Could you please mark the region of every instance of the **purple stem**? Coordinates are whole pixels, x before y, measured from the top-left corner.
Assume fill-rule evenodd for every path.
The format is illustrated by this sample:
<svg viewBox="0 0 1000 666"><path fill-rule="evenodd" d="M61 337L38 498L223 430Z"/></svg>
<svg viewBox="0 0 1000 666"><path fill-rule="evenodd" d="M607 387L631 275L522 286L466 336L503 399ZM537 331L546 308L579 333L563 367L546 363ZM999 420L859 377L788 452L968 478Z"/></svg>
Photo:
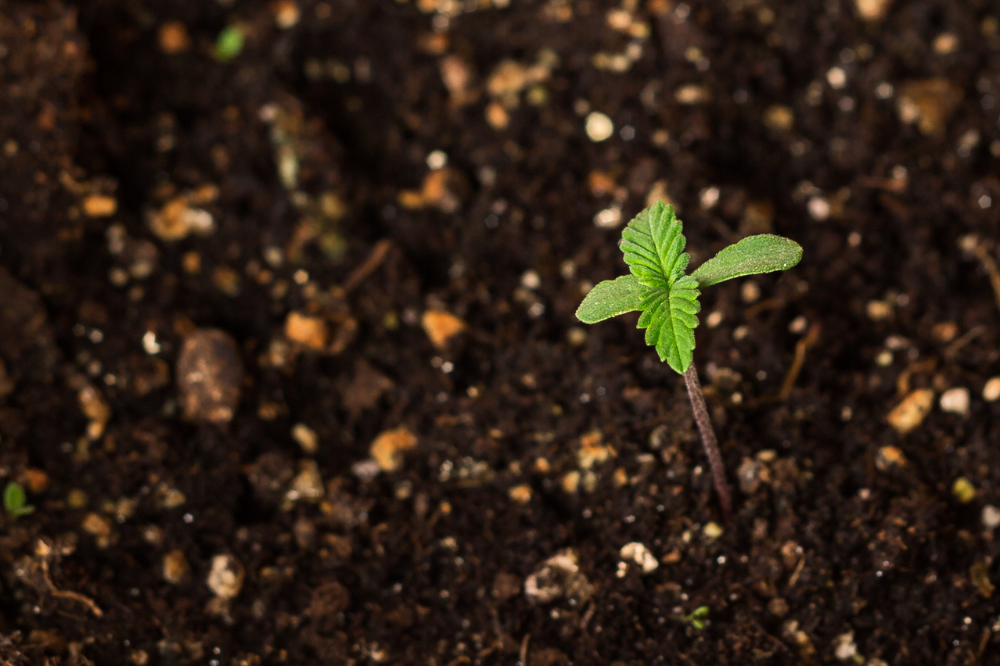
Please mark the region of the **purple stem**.
<svg viewBox="0 0 1000 666"><path fill-rule="evenodd" d="M692 362L684 374L687 389L695 419L698 427L703 445L710 464L715 488L718 495L723 517L726 522L730 519L732 508L729 490L726 478L724 465L705 401L694 363Z"/></svg>

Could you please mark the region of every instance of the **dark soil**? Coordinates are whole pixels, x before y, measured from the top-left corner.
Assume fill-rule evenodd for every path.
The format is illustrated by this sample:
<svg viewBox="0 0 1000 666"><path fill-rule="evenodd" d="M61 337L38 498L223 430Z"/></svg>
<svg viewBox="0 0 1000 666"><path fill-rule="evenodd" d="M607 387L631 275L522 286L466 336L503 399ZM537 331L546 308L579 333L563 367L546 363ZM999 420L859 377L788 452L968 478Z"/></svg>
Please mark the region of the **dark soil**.
<svg viewBox="0 0 1000 666"><path fill-rule="evenodd" d="M1000 664L996 507L1000 502L1000 403L984 399L986 381L1000 373L1000 308L991 286L1000 235L1000 12L986 0L895 0L882 18L862 19L853 0L626 1L430 0L79 0L65 3L0 0L0 483L21 483L35 513L0 517L0 652L5 664L809 664ZM722 285L705 292L695 355L734 490L735 517L723 524L682 382L634 330L635 315L584 329L572 316L588 284L623 273L613 214L625 221L657 196L670 197L684 221L693 266L744 234L772 231L801 242L805 259L792 271ZM930 412L905 435L886 418L898 404L930 395ZM228 60L212 46L228 25L246 35L243 49ZM593 110L615 122L612 137L595 143L584 129ZM465 327L437 345L422 325L434 318ZM969 390L968 412L941 409L954 403L956 388ZM646 573L621 548L651 553Z"/></svg>

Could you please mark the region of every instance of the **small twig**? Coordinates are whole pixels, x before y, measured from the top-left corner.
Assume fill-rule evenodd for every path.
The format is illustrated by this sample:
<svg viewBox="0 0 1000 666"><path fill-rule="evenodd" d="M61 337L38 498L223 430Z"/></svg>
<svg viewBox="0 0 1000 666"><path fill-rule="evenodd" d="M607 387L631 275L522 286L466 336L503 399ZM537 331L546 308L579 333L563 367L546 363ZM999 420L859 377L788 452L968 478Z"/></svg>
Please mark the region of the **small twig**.
<svg viewBox="0 0 1000 666"><path fill-rule="evenodd" d="M47 585L49 594L53 597L72 600L80 603L87 607L96 617L100 618L103 616L103 612L93 600L79 593L71 591L57 589L51 579L49 571L48 561L42 557L41 565L44 581Z"/></svg>
<svg viewBox="0 0 1000 666"><path fill-rule="evenodd" d="M943 355L947 358L952 358L960 349L980 335L986 332L986 326L979 325L973 328L954 341L944 350Z"/></svg>
<svg viewBox="0 0 1000 666"><path fill-rule="evenodd" d="M392 241L388 239L383 239L377 242L363 263L356 268L351 272L343 283L342 288L345 294L350 292L382 264L386 258L393 245Z"/></svg>
<svg viewBox="0 0 1000 666"><path fill-rule="evenodd" d="M779 401L785 401L789 396L799 375L804 364L807 351L811 347L817 342L821 331L821 327L819 323L814 323L810 327L807 333L796 345L794 360L784 380L778 396Z"/></svg>
<svg viewBox="0 0 1000 666"><path fill-rule="evenodd" d="M1000 267L990 253L983 242L975 237L974 243L970 243L972 251L988 273L990 281L994 294L998 309L1000 309Z"/></svg>
<svg viewBox="0 0 1000 666"><path fill-rule="evenodd" d="M530 634L525 634L525 635L521 643L519 654L519 666L528 666L528 650L530 638Z"/></svg>
<svg viewBox="0 0 1000 666"><path fill-rule="evenodd" d="M784 653L788 653L789 649L782 641L769 633L755 620L751 619L750 621L756 628L760 634L769 639Z"/></svg>
<svg viewBox="0 0 1000 666"><path fill-rule="evenodd" d="M805 565L805 555L803 554L800 558L795 570L790 577L788 583L788 587L791 588L795 586L798 580Z"/></svg>
<svg viewBox="0 0 1000 666"><path fill-rule="evenodd" d="M730 495L725 473L725 468L712 425L694 363L692 362L684 374L686 386L694 415L701 437L702 443L709 461L724 520L729 521L732 510Z"/></svg>
<svg viewBox="0 0 1000 666"><path fill-rule="evenodd" d="M744 314L745 318L749 320L756 316L758 314L765 311L779 308L785 305L786 301L780 298L775 297L758 302L747 308Z"/></svg>

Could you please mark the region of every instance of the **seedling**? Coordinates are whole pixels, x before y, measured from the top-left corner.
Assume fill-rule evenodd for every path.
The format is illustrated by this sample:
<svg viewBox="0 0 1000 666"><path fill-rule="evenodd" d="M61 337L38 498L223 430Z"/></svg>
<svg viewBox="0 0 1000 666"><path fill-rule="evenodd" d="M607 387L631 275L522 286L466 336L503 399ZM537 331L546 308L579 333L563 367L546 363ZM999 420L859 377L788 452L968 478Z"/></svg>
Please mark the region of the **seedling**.
<svg viewBox="0 0 1000 666"><path fill-rule="evenodd" d="M36 507L28 504L24 490L17 482L9 482L4 489L3 500L6 512L14 519L31 514Z"/></svg>
<svg viewBox="0 0 1000 666"><path fill-rule="evenodd" d="M696 630L701 631L707 626L709 622L708 617L710 613L710 607L704 605L694 609L690 614L681 616L681 620L689 625Z"/></svg>
<svg viewBox="0 0 1000 666"><path fill-rule="evenodd" d="M632 311L641 311L637 327L646 330L645 342L656 348L659 358L684 377L693 412L710 465L723 516L728 519L731 514L731 500L720 453L695 367L692 362L698 318L700 289L734 278L788 269L796 265L802 257L802 248L794 241L771 234L750 236L724 249L689 275L686 271L690 257L684 250L686 243L681 224L672 206L660 201L639 213L624 229L620 246L631 274L598 283L587 295L575 313L580 321L591 324Z"/></svg>

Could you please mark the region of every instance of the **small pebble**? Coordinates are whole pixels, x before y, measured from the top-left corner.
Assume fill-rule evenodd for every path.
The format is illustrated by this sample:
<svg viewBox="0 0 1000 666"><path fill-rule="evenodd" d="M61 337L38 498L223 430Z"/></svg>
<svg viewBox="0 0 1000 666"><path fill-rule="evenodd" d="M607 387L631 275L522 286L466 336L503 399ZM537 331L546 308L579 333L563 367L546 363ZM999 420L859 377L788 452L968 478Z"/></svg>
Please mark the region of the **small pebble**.
<svg viewBox="0 0 1000 666"><path fill-rule="evenodd" d="M301 500L315 502L322 498L326 491L317 464L314 460L304 460L300 462L298 475L294 478L286 497L290 500Z"/></svg>
<svg viewBox="0 0 1000 666"><path fill-rule="evenodd" d="M87 435L92 440L97 440L102 436L107 423L111 415L111 409L99 390L88 384L78 392L78 402L83 413L88 419Z"/></svg>
<svg viewBox="0 0 1000 666"><path fill-rule="evenodd" d="M601 465L609 459L616 456L616 452L613 448L602 443L602 434L598 431L594 431L585 435L580 438L580 447L576 454L578 466L584 470L590 469L596 465Z"/></svg>
<svg viewBox="0 0 1000 666"><path fill-rule="evenodd" d="M354 463L351 467L352 474L362 482L367 482L371 481L377 477L381 470L377 461L370 458Z"/></svg>
<svg viewBox="0 0 1000 666"><path fill-rule="evenodd" d="M303 423L298 423L293 426L291 433L292 437L300 446L305 454L312 455L318 451L318 437L316 432Z"/></svg>
<svg viewBox="0 0 1000 666"><path fill-rule="evenodd" d="M807 204L807 208L810 215L814 220L821 221L826 220L830 215L831 207L829 202L823 197L815 196L810 198Z"/></svg>
<svg viewBox="0 0 1000 666"><path fill-rule="evenodd" d="M787 132L793 127L794 121L794 114L790 107L782 105L771 105L765 111L763 119L764 125L769 129L776 132Z"/></svg>
<svg viewBox="0 0 1000 666"><path fill-rule="evenodd" d="M243 376L243 368L237 344L229 334L218 329L198 329L186 338L178 358L176 372L180 404L186 419L205 421L216 424L223 424L232 420L239 401Z"/></svg>
<svg viewBox="0 0 1000 666"><path fill-rule="evenodd" d="M846 73L841 67L834 67L827 71L826 77L831 88L839 90L845 87L847 80Z"/></svg>
<svg viewBox="0 0 1000 666"><path fill-rule="evenodd" d="M703 533L709 540L715 540L723 534L723 528L715 522L708 522L703 528Z"/></svg>
<svg viewBox="0 0 1000 666"><path fill-rule="evenodd" d="M161 50L168 55L175 55L183 52L190 47L191 40L187 30L183 23L176 21L168 21L160 26L158 33L159 45Z"/></svg>
<svg viewBox="0 0 1000 666"><path fill-rule="evenodd" d="M206 581L207 585L216 596L225 599L232 599L238 595L242 586L245 574L242 564L231 555L219 554L213 557L210 571Z"/></svg>
<svg viewBox="0 0 1000 666"><path fill-rule="evenodd" d="M606 140L611 137L614 132L614 125L612 120L605 114L598 112L592 112L586 117L585 128L586 134L593 142L601 142Z"/></svg>
<svg viewBox="0 0 1000 666"><path fill-rule="evenodd" d="M959 502L964 504L970 502L975 499L977 492L975 487L969 479L963 476L954 480L952 487L952 493Z"/></svg>
<svg viewBox="0 0 1000 666"><path fill-rule="evenodd" d="M970 394L967 388L961 387L957 387L946 390L941 396L939 402L942 411L956 414L965 415L969 413Z"/></svg>
<svg viewBox="0 0 1000 666"><path fill-rule="evenodd" d="M532 494L531 487L526 484L520 484L509 489L509 495L512 500L520 504L526 504L531 501Z"/></svg>
<svg viewBox="0 0 1000 666"><path fill-rule="evenodd" d="M179 549L175 549L166 554L163 559L162 566L162 576L167 583L173 585L178 585L184 582L190 574L190 566L183 552Z"/></svg>
<svg viewBox="0 0 1000 666"><path fill-rule="evenodd" d="M985 505L982 510L981 520L985 528L992 530L1000 526L1000 508L993 505Z"/></svg>
<svg viewBox="0 0 1000 666"><path fill-rule="evenodd" d="M761 294L761 290L758 284L752 280L748 280L741 285L741 298L744 303L751 304L757 302L760 298Z"/></svg>
<svg viewBox="0 0 1000 666"><path fill-rule="evenodd" d="M1000 376L996 376L989 379L984 386L982 393L983 399L988 402L994 402L1000 399Z"/></svg>
<svg viewBox="0 0 1000 666"><path fill-rule="evenodd" d="M192 234L207 235L215 230L215 221L210 213L201 208L190 206L190 196L181 195L168 202L159 210L153 213L149 219L149 227L157 237L164 241L178 241Z"/></svg>
<svg viewBox="0 0 1000 666"><path fill-rule="evenodd" d="M495 101L487 105L485 113L486 120L490 126L496 130L500 130L504 129L509 125L510 119L509 114L502 104Z"/></svg>
<svg viewBox="0 0 1000 666"><path fill-rule="evenodd" d="M405 426L385 431L378 435L370 446L370 455L377 463L380 470L387 472L396 471L402 465L404 452L412 450L417 446L417 438Z"/></svg>
<svg viewBox="0 0 1000 666"><path fill-rule="evenodd" d="M548 559L524 581L524 595L538 604L546 604L562 597L572 600L578 605L585 603L593 594L593 587L579 568L577 551L571 549L567 549Z"/></svg>
<svg viewBox="0 0 1000 666"><path fill-rule="evenodd" d="M521 285L527 289L536 290L541 286L541 280L537 271L531 270L523 272L521 279Z"/></svg>
<svg viewBox="0 0 1000 666"><path fill-rule="evenodd" d="M329 338L329 329L324 319L293 311L288 314L285 324L285 336L290 340L311 349L319 351L325 349Z"/></svg>
<svg viewBox="0 0 1000 666"><path fill-rule="evenodd" d="M863 20L875 22L884 19L888 12L892 0L854 0L858 13Z"/></svg>
<svg viewBox="0 0 1000 666"><path fill-rule="evenodd" d="M737 469L736 474L741 492L747 495L751 495L759 489L761 484L761 474L763 467L761 464L749 458L744 458L741 464Z"/></svg>
<svg viewBox="0 0 1000 666"><path fill-rule="evenodd" d="M112 525L109 519L96 513L91 512L85 517L81 526L83 530L95 538L96 546L101 549L107 548L110 544L112 533Z"/></svg>
<svg viewBox="0 0 1000 666"><path fill-rule="evenodd" d="M297 3L293 0L280 0L272 5L272 10L274 13L275 22L278 27L282 29L288 29L296 25L299 21L301 17L301 12Z"/></svg>
<svg viewBox="0 0 1000 666"><path fill-rule="evenodd" d="M915 390L908 394L900 404L890 412L888 418L889 422L902 437L919 426L930 411L934 401L934 390L925 388Z"/></svg>
<svg viewBox="0 0 1000 666"><path fill-rule="evenodd" d="M84 213L90 218L107 217L114 215L117 210L117 200L113 197L105 195L89 195L83 201L83 207Z"/></svg>
<svg viewBox="0 0 1000 666"><path fill-rule="evenodd" d="M983 514L982 518L984 527L989 530L993 530L1000 527L1000 509L991 504L988 504L983 507Z"/></svg>
<svg viewBox="0 0 1000 666"><path fill-rule="evenodd" d="M656 558L648 548L643 544L639 542L632 542L627 544L620 549L620 556L623 561L629 561L633 562L641 567L643 574L647 574L658 569L659 563Z"/></svg>
<svg viewBox="0 0 1000 666"><path fill-rule="evenodd" d="M943 33L935 38L932 44L932 48L937 55L947 55L956 51L959 46L959 41L956 35L952 33Z"/></svg>
<svg viewBox="0 0 1000 666"><path fill-rule="evenodd" d="M696 105L708 102L711 98L711 94L706 87L694 84L681 86L675 93L675 100L682 105Z"/></svg>
<svg viewBox="0 0 1000 666"><path fill-rule="evenodd" d="M834 638L834 653L836 658L841 661L853 661L857 655L857 646L854 637L854 631L849 631Z"/></svg>
<svg viewBox="0 0 1000 666"><path fill-rule="evenodd" d="M777 618L782 618L787 615L790 609L788 602L783 597L774 597L768 602L767 609L771 615Z"/></svg>
<svg viewBox="0 0 1000 666"><path fill-rule="evenodd" d="M892 314L892 307L888 302L880 300L870 300L866 306L866 312L869 319L877 322L884 321L890 318Z"/></svg>
<svg viewBox="0 0 1000 666"><path fill-rule="evenodd" d="M934 339L941 343L947 343L952 341L959 335L959 326L954 322L940 322L932 326L931 330L931 334Z"/></svg>
<svg viewBox="0 0 1000 666"><path fill-rule="evenodd" d="M897 466L902 466L906 464L907 460L902 450L894 446L884 446L879 449L875 459L876 468L883 472Z"/></svg>
<svg viewBox="0 0 1000 666"><path fill-rule="evenodd" d="M445 311L429 310L423 314L421 323L429 339L436 348L442 349L447 346L450 340L466 328L465 322L458 317Z"/></svg>
<svg viewBox="0 0 1000 666"><path fill-rule="evenodd" d="M48 475L42 470L35 468L28 468L23 472L22 477L25 486L28 491L33 494L40 494L47 490L50 481Z"/></svg>

